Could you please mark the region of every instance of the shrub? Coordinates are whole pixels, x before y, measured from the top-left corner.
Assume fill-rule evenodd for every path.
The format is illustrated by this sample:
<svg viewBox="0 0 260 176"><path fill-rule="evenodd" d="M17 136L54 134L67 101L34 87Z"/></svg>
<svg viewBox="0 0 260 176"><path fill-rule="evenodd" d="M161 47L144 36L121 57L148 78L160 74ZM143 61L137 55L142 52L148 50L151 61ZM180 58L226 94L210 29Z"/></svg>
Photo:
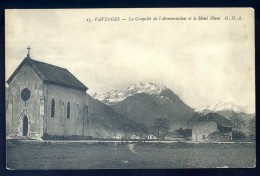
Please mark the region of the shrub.
<svg viewBox="0 0 260 176"><path fill-rule="evenodd" d="M249 133L248 138L250 141L254 141L256 139L255 136L256 138L255 134L250 134Z"/></svg>
<svg viewBox="0 0 260 176"><path fill-rule="evenodd" d="M244 140L246 138L246 134L245 133L241 131L236 130L234 131L233 132L232 136L233 140Z"/></svg>

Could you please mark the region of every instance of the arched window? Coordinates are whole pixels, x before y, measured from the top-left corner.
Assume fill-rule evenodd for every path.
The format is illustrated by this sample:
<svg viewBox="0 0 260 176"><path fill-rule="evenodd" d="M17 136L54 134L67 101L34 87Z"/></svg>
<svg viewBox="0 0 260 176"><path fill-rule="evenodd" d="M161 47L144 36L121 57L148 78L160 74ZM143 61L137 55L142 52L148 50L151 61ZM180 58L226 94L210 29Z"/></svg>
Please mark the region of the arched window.
<svg viewBox="0 0 260 176"><path fill-rule="evenodd" d="M54 99L52 99L51 104L51 117L54 117L55 115L55 103Z"/></svg>
<svg viewBox="0 0 260 176"><path fill-rule="evenodd" d="M67 118L70 118L70 102L68 102L67 105Z"/></svg>
<svg viewBox="0 0 260 176"><path fill-rule="evenodd" d="M61 117L64 118L65 118L66 108L64 102L62 102L61 105Z"/></svg>

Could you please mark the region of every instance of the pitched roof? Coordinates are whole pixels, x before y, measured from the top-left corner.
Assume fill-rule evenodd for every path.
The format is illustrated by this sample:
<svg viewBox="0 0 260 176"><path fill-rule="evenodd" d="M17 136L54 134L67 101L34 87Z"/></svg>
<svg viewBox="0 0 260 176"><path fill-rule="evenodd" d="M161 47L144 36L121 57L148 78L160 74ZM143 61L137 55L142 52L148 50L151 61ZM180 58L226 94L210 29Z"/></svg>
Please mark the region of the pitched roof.
<svg viewBox="0 0 260 176"><path fill-rule="evenodd" d="M64 68L45 63L31 59L30 57L26 57L14 72L7 81L8 85L9 84L20 70L22 67L22 66L26 64L30 66L43 81L44 82L53 83L51 84L56 84L64 86L78 89L87 91L85 90L89 89L82 83L72 74L66 69Z"/></svg>
<svg viewBox="0 0 260 176"><path fill-rule="evenodd" d="M233 125L230 120L229 120L222 116L217 113L209 113L197 119L193 124L196 123L204 121L214 121L219 125L223 127L233 127Z"/></svg>

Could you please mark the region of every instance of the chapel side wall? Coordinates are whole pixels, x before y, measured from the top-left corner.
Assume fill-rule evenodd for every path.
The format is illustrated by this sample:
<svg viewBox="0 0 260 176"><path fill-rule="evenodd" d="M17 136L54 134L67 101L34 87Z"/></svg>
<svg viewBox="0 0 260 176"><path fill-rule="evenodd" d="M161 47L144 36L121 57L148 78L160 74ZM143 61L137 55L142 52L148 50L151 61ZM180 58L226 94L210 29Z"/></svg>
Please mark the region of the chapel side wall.
<svg viewBox="0 0 260 176"><path fill-rule="evenodd" d="M46 90L45 88L47 100L46 98L46 121L47 119L46 125L46 129L45 133L48 135L66 136L70 136L74 135L83 136L83 125L84 109L86 105L85 99L86 97L86 91L67 87L52 84L48 84ZM55 101L55 113L54 117L51 117L51 102L53 98ZM67 118L67 103L70 102L70 118Z"/></svg>
<svg viewBox="0 0 260 176"><path fill-rule="evenodd" d="M90 107L90 102L91 96L87 94L86 93L85 100L85 104L88 108L87 112L84 112L83 117L85 119L84 122L84 136L90 136L94 137L98 135L95 134L95 130L91 129L93 128L92 123L91 113L92 111L92 107Z"/></svg>
<svg viewBox="0 0 260 176"><path fill-rule="evenodd" d="M25 114L27 116L29 121L28 130L29 130L28 135L33 137L37 137L41 136L42 132L43 120L43 114L39 111L44 107L40 107L44 100L43 95L43 83L36 73L35 73L31 67L25 64L16 75L9 85L8 90L7 103L8 101L6 112L7 136L21 136L23 127L22 121ZM28 88L31 93L30 99L25 103L21 98L21 92L24 88Z"/></svg>
<svg viewBox="0 0 260 176"><path fill-rule="evenodd" d="M213 132L218 130L217 125L217 123L215 122L197 122L193 124L192 129L192 140L195 141L203 141L208 140L208 135ZM203 139L203 135L205 135L206 139Z"/></svg>

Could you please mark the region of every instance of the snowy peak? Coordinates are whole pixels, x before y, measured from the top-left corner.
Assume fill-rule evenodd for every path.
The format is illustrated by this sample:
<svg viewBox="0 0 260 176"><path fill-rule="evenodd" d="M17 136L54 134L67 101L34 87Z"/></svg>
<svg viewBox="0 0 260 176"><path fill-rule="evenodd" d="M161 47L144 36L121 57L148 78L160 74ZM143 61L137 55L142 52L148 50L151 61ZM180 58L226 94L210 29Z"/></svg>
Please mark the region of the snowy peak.
<svg viewBox="0 0 260 176"><path fill-rule="evenodd" d="M94 98L106 104L111 105L122 101L126 98L135 94L140 93L145 93L151 95L159 95L162 91L168 89L165 87L159 86L153 83L143 84L145 83L140 82L136 84L132 84L125 90L113 90L104 94L100 95L99 95L95 93L91 95Z"/></svg>
<svg viewBox="0 0 260 176"><path fill-rule="evenodd" d="M157 85L153 83L143 84L144 83L139 83L135 85L135 84L130 85L127 89L127 93L131 93L133 92L134 94L139 93L144 93L148 94L159 95L162 91L166 89L166 87L162 87Z"/></svg>
<svg viewBox="0 0 260 176"><path fill-rule="evenodd" d="M208 106L205 107L200 109L201 110L195 110L198 112L203 112L203 113L211 111L215 112L228 110L233 111L237 113L244 112L244 109L235 105L235 104L228 102L222 102Z"/></svg>

